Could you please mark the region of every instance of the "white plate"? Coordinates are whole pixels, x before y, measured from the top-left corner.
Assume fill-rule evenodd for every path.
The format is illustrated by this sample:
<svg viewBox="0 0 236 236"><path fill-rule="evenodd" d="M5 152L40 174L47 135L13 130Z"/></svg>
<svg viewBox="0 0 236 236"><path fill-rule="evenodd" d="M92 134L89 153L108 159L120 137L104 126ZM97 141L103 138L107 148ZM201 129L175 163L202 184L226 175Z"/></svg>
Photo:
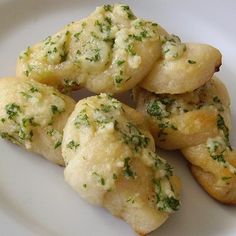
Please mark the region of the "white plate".
<svg viewBox="0 0 236 236"><path fill-rule="evenodd" d="M30 235L51 236L76 236L80 235L87 236L120 236L135 235L128 225L119 219L113 217L104 210L90 205L81 199L63 180L63 169L54 165L35 155L27 152L7 142L0 140L0 236L26 236ZM126 1L134 10L137 15L154 20L162 25L170 32L180 35L183 41L194 41L212 44L221 50L223 54L223 66L220 75L228 87L232 100L232 117L236 124L236 86L235 81L236 71L235 67L236 57L235 44L236 40L235 13L236 1L177 1L156 0L134 1ZM0 76L15 75L15 63L17 56L21 50L55 32L65 24L83 17L94 10L95 6L102 5L103 1L88 0L84 1L54 0L0 0ZM175 167L177 173L182 179L183 184L182 205L180 211L175 214L162 226L151 235L200 236L231 236L236 235L236 208L222 205L210 198L198 185L188 171L187 164L179 154L164 153ZM232 145L236 145L236 135L231 137Z"/></svg>

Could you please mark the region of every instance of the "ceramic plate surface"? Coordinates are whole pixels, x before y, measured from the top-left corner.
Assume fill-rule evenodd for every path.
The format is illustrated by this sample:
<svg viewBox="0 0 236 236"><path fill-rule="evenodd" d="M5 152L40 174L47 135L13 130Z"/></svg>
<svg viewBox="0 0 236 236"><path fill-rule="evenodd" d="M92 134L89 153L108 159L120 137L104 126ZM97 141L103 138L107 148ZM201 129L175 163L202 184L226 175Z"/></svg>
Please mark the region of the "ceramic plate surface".
<svg viewBox="0 0 236 236"><path fill-rule="evenodd" d="M131 236L135 234L125 222L110 215L106 210L90 205L79 197L63 180L63 168L53 165L42 158L0 139L0 236L7 236ZM228 88L232 101L232 116L234 125L231 137L232 143L236 147L236 65L236 29L235 25L236 19L236 2L232 0L218 1L179 1L163 0L127 1L123 3L128 3L137 15L157 22L169 31L180 36L185 41L208 43L220 49L223 55L223 65L219 74L220 78L224 81ZM77 20L86 16L98 6L109 2L90 0L83 1L77 0L0 0L0 77L14 75L16 59L20 51L53 33L69 22ZM156 231L150 235L154 236L236 236L236 208L222 205L210 198L198 185L189 172L187 164L179 153L163 152L163 156L167 158L175 168L177 175L181 176L183 187L181 209ZM128 97L121 97L122 101L129 103ZM83 91L79 96L86 96Z"/></svg>

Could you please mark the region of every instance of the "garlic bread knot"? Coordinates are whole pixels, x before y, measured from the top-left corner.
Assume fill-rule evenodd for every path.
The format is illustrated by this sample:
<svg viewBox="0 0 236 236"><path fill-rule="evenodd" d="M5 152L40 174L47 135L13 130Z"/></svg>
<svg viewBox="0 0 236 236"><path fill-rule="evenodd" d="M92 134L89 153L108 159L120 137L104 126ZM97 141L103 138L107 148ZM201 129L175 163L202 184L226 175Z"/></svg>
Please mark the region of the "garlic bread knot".
<svg viewBox="0 0 236 236"><path fill-rule="evenodd" d="M122 218L131 225L134 230L141 234L146 234L152 231L161 225L168 217L172 213L178 210L180 204L179 199L180 184L178 179L173 173L172 167L163 159L155 153L155 148L154 141L146 126L144 118L140 113L125 105L108 95L104 94L96 95L79 101L70 117L64 130L64 134L62 148L63 156L66 164L65 173L65 180L79 193L81 197L93 204L104 207L109 210L112 214Z"/></svg>
<svg viewBox="0 0 236 236"><path fill-rule="evenodd" d="M47 159L59 165L64 165L64 161L61 152L61 146L63 133L63 129L69 116L73 110L75 105L74 100L69 97L62 94L54 88L48 86L29 79L7 78L0 78L0 95L1 99L0 104L0 133L1 137L21 146L30 151L32 151L42 155Z"/></svg>
<svg viewBox="0 0 236 236"><path fill-rule="evenodd" d="M63 91L74 90L84 87L95 93L105 92L114 93L122 92L131 89L143 79L150 70L154 63L161 56L161 44L159 35L162 30L157 24L136 17L127 5L119 4L99 6L95 11L86 18L66 25L62 30L55 34L46 38L45 40L33 46L29 47L20 54L17 65L17 76L21 78L31 78L40 82L51 85Z"/></svg>

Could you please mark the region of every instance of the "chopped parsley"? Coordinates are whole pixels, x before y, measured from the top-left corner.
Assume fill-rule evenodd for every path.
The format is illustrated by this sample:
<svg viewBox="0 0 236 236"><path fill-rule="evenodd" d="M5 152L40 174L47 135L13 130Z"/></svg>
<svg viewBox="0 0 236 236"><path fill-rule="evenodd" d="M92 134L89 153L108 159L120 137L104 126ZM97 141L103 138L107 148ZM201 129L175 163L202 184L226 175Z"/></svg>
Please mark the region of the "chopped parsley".
<svg viewBox="0 0 236 236"><path fill-rule="evenodd" d="M32 87L28 90L32 93L39 92L38 88L37 88L33 86L30 86Z"/></svg>
<svg viewBox="0 0 236 236"><path fill-rule="evenodd" d="M136 177L136 173L132 170L130 165L131 159L130 157L126 157L124 160L124 173L125 177L129 179L132 178L134 179Z"/></svg>
<svg viewBox="0 0 236 236"><path fill-rule="evenodd" d="M121 6L124 11L126 12L128 19L132 20L136 18L128 5L123 5Z"/></svg>
<svg viewBox="0 0 236 236"><path fill-rule="evenodd" d="M101 58L100 53L100 49L94 49L95 54L93 55L95 56L90 57L86 57L85 59L91 62L96 62L100 60Z"/></svg>
<svg viewBox="0 0 236 236"><path fill-rule="evenodd" d="M22 95L28 99L33 97L32 94L38 92L39 92L38 88L35 87L31 85L31 88L30 89L26 91L20 92Z"/></svg>
<svg viewBox="0 0 236 236"><path fill-rule="evenodd" d="M53 129L49 130L48 129L47 133L49 136L53 136L54 135L56 131Z"/></svg>
<svg viewBox="0 0 236 236"><path fill-rule="evenodd" d="M124 79L122 76L118 75L114 76L114 78L115 85L117 85L117 86L121 84L121 83Z"/></svg>
<svg viewBox="0 0 236 236"><path fill-rule="evenodd" d="M10 104L7 104L5 107L5 109L9 119L13 119L15 117L20 113L21 113L21 109L20 106L14 103Z"/></svg>
<svg viewBox="0 0 236 236"><path fill-rule="evenodd" d="M80 36L82 32L81 30L80 32L78 32L73 35L77 42L78 41L79 41Z"/></svg>
<svg viewBox="0 0 236 236"><path fill-rule="evenodd" d="M156 201L157 206L158 210L162 211L167 212L177 211L179 209L180 205L180 203L178 199L177 199L173 196L168 196L164 193L162 189L160 180L155 180L154 183L155 183Z"/></svg>
<svg viewBox="0 0 236 236"><path fill-rule="evenodd" d="M112 6L108 4L109 5L104 5L103 7L105 11L113 12L112 11L113 7Z"/></svg>
<svg viewBox="0 0 236 236"><path fill-rule="evenodd" d="M171 123L170 128L176 131L177 130L179 129L173 124L172 125Z"/></svg>
<svg viewBox="0 0 236 236"><path fill-rule="evenodd" d="M112 23L112 21L110 17L105 17L104 21L105 20L110 26Z"/></svg>
<svg viewBox="0 0 236 236"><path fill-rule="evenodd" d="M14 143L20 144L20 143L15 137L11 135L6 132L0 132L0 134L1 138L11 141Z"/></svg>
<svg viewBox="0 0 236 236"><path fill-rule="evenodd" d="M168 97L162 97L159 99L161 103L165 105L170 106L174 103L175 99Z"/></svg>
<svg viewBox="0 0 236 236"><path fill-rule="evenodd" d="M191 64L196 64L197 62L193 60L190 60L189 58L188 63Z"/></svg>
<svg viewBox="0 0 236 236"><path fill-rule="evenodd" d="M220 99L218 96L214 96L213 99L214 104L218 110L219 112L223 112L224 110L224 108Z"/></svg>
<svg viewBox="0 0 236 236"><path fill-rule="evenodd" d="M28 132L26 133L20 126L20 129L18 133L19 138L22 140L28 140L32 141L33 133L33 131L31 130Z"/></svg>
<svg viewBox="0 0 236 236"><path fill-rule="evenodd" d="M101 110L106 113L110 112L110 111L112 107L111 105L103 104L101 104Z"/></svg>
<svg viewBox="0 0 236 236"><path fill-rule="evenodd" d="M169 52L171 50L169 48L165 50L164 53L165 54Z"/></svg>
<svg viewBox="0 0 236 236"><path fill-rule="evenodd" d="M60 63L61 63L66 61L68 56L68 52L66 48L66 42L64 42L63 46L62 44L62 49L63 49L61 54L60 55L61 58Z"/></svg>
<svg viewBox="0 0 236 236"><path fill-rule="evenodd" d="M79 83L75 80L65 79L63 80L64 88L62 90L63 93L67 93L74 89L79 88Z"/></svg>
<svg viewBox="0 0 236 236"><path fill-rule="evenodd" d="M106 184L105 179L100 175L96 172L93 172L92 175L97 176L99 179L100 184L103 186Z"/></svg>
<svg viewBox="0 0 236 236"><path fill-rule="evenodd" d="M99 39L98 35L93 31L89 33L92 34L90 35L96 39ZM80 52L81 53L77 55L79 55L82 53Z"/></svg>
<svg viewBox="0 0 236 236"><path fill-rule="evenodd" d="M131 198L129 198L125 201L128 203L134 204L135 203L135 199L130 197Z"/></svg>
<svg viewBox="0 0 236 236"><path fill-rule="evenodd" d="M123 136L124 143L129 144L136 152L143 148L147 147L148 144L150 140L149 139L149 138L142 134L138 128L134 125L132 123L128 122L126 126L128 128L128 132L120 132L124 135Z"/></svg>
<svg viewBox="0 0 236 236"><path fill-rule="evenodd" d="M27 70L24 71L25 75L28 77L32 71L33 71L35 66L28 64L27 66Z"/></svg>
<svg viewBox="0 0 236 236"><path fill-rule="evenodd" d="M163 203L163 205L162 209L158 208L160 209L158 210L164 210L169 208L175 211L177 211L178 210L180 205L179 200L178 200L172 196L170 197L166 196L166 197L162 199Z"/></svg>
<svg viewBox="0 0 236 236"><path fill-rule="evenodd" d="M56 149L61 146L62 142L61 141L57 141L54 146L54 149Z"/></svg>
<svg viewBox="0 0 236 236"><path fill-rule="evenodd" d="M97 25L101 33L108 32L111 30L111 25L112 21L111 23L111 18L107 17L105 19L105 23L101 23L100 21L96 20L94 24L96 27Z"/></svg>
<svg viewBox="0 0 236 236"><path fill-rule="evenodd" d="M143 39L150 38L150 36L147 30L144 29L139 35L134 35L136 34L129 35L129 37L137 41L143 41Z"/></svg>
<svg viewBox="0 0 236 236"><path fill-rule="evenodd" d="M24 92L19 92L26 98L28 99L33 97L31 96L33 95L28 94L30 93Z"/></svg>
<svg viewBox="0 0 236 236"><path fill-rule="evenodd" d="M31 50L32 49L28 46L26 50L22 52L20 56L19 55L19 59L21 59L29 57Z"/></svg>
<svg viewBox="0 0 236 236"><path fill-rule="evenodd" d="M79 148L80 144L75 142L74 140L71 140L67 145L66 147L73 150L76 150L77 148L78 146Z"/></svg>
<svg viewBox="0 0 236 236"><path fill-rule="evenodd" d="M225 176L221 178L223 179L221 180L225 180L223 181L231 179L233 177L229 177Z"/></svg>
<svg viewBox="0 0 236 236"><path fill-rule="evenodd" d="M53 114L59 114L63 111L59 110L59 108L55 105L51 105L51 110Z"/></svg>
<svg viewBox="0 0 236 236"><path fill-rule="evenodd" d="M216 97L213 97L213 101L216 103L221 103L221 101L219 97L218 96L214 96Z"/></svg>
<svg viewBox="0 0 236 236"><path fill-rule="evenodd" d="M83 21L82 26L84 29L87 25L87 23L85 22L84 23Z"/></svg>
<svg viewBox="0 0 236 236"><path fill-rule="evenodd" d="M168 134L167 129L171 128L172 129L175 131L177 130L177 127L172 124L168 121L164 122L158 124L159 128L158 138L160 139L157 139L161 142L167 141L166 140L165 138Z"/></svg>
<svg viewBox="0 0 236 236"><path fill-rule="evenodd" d="M156 153L150 152L149 154L152 158L154 162L154 167L158 170L165 170L166 174L166 176L172 176L173 174L173 167L168 163L164 160L159 157Z"/></svg>
<svg viewBox="0 0 236 236"><path fill-rule="evenodd" d="M120 66L126 62L123 60L119 60L115 63L119 66Z"/></svg>
<svg viewBox="0 0 236 236"><path fill-rule="evenodd" d="M153 116L159 120L161 120L163 118L169 117L170 113L166 111L166 105L160 101L158 100L153 100L149 102L146 109L147 109L147 113L152 116Z"/></svg>
<svg viewBox="0 0 236 236"><path fill-rule="evenodd" d="M230 149L231 150L232 150L229 140L229 130L224 121L224 118L219 114L218 113L217 120L217 125L218 129L222 130L224 134L225 138L226 144Z"/></svg>
<svg viewBox="0 0 236 236"><path fill-rule="evenodd" d="M105 185L105 180L102 176L101 180L101 184L104 185Z"/></svg>
<svg viewBox="0 0 236 236"><path fill-rule="evenodd" d="M29 117L31 118L23 118L22 121L23 127L33 126L37 126L37 125L34 121L34 117Z"/></svg>
<svg viewBox="0 0 236 236"><path fill-rule="evenodd" d="M161 142L165 142L166 140L166 138L165 138L168 134L164 129L160 129L159 133L158 134L158 140Z"/></svg>
<svg viewBox="0 0 236 236"><path fill-rule="evenodd" d="M78 128L81 126L89 126L90 124L88 116L86 113L86 109L84 109L80 111L76 118L74 122L75 127Z"/></svg>
<svg viewBox="0 0 236 236"><path fill-rule="evenodd" d="M114 172L113 174L113 179L116 180L118 178L116 174Z"/></svg>
<svg viewBox="0 0 236 236"><path fill-rule="evenodd" d="M209 142L208 140L207 147L208 151L213 160L215 160L219 162L225 163L226 162L224 158L224 154L226 150L226 148L223 143L220 142L216 140L210 140Z"/></svg>
<svg viewBox="0 0 236 236"><path fill-rule="evenodd" d="M127 79L125 80L124 75L123 77L124 71L122 70L120 70L118 75L114 75L113 78L113 79L115 86L119 87L122 82L123 81L129 81Z"/></svg>
<svg viewBox="0 0 236 236"><path fill-rule="evenodd" d="M111 123L113 118L114 117L107 117L101 116L99 117L95 120L97 123L101 128L105 128L106 124Z"/></svg>
<svg viewBox="0 0 236 236"><path fill-rule="evenodd" d="M28 78L31 71L30 70L25 70L27 71L24 71L25 74Z"/></svg>
<svg viewBox="0 0 236 236"><path fill-rule="evenodd" d="M134 45L133 44L129 44L126 49L126 50L129 54L133 56L137 54L136 53L134 49Z"/></svg>

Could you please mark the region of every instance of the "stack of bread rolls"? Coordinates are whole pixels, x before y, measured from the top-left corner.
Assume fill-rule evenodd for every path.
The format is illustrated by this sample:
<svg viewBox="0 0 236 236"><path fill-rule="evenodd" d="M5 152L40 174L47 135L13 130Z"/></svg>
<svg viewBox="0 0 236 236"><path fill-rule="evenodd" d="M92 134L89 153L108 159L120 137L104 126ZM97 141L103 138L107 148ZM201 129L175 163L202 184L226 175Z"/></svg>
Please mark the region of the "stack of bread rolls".
<svg viewBox="0 0 236 236"><path fill-rule="evenodd" d="M32 151L40 154L50 161L65 167L65 179L87 202L107 208L112 214L122 218L130 224L133 229L141 235L145 235L159 227L174 212L180 208L180 181L169 164L156 153L156 146L169 150L180 149L190 164L190 169L197 180L210 195L222 202L232 204L236 203L236 163L235 154L229 143L230 119L230 101L226 88L214 75L221 65L221 53L216 48L204 44L182 43L179 37L169 34L158 24L136 17L128 6L123 4L100 6L87 18L68 24L57 33L30 47L21 53L17 61L16 78L0 78L0 131L1 137ZM136 110L120 102L110 95L132 90L137 107ZM62 94L85 88L97 95L82 99L76 104L72 97Z"/></svg>

